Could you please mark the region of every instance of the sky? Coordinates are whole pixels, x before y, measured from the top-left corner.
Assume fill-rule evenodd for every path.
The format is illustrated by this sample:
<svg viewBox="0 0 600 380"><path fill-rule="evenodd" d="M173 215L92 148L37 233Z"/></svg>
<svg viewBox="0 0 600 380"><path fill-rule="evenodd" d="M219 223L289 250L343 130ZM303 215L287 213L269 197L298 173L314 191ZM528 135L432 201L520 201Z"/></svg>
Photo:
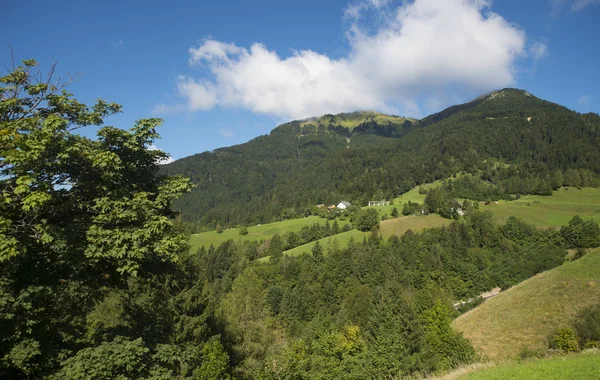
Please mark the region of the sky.
<svg viewBox="0 0 600 380"><path fill-rule="evenodd" d="M81 72L81 78L69 88L79 100L91 104L99 98L123 105L123 113L106 119L106 124L129 129L138 118L159 117L165 120L155 145L176 159L221 147L242 143L269 132L282 122L330 113L375 110L391 114L419 118L500 88L516 87L579 112L600 112L600 0L336 0L270 1L266 0L174 1L33 1L0 0L0 63L10 64L10 45L17 59L35 58L46 69L53 60L58 62L57 72L64 77ZM94 136L96 131L90 127L82 133Z"/></svg>

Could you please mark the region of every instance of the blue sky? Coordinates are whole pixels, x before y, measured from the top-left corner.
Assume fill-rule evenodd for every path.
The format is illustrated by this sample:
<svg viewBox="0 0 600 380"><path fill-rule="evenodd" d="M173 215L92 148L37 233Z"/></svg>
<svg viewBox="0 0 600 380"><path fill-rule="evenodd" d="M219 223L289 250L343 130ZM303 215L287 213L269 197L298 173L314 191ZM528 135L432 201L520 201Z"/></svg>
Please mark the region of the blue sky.
<svg viewBox="0 0 600 380"><path fill-rule="evenodd" d="M3 21L0 25L0 43L7 48L0 62L7 63L10 43L18 59L35 58L47 67L52 57L59 62L58 73L81 72L84 77L70 88L80 100L91 102L99 98L123 104L125 113L107 119L107 124L128 129L136 119L153 116L165 118L157 146L178 158L219 147L241 143L269 131L283 121L326 113L370 109L419 118L455 103L467 101L480 94L504 87L517 87L580 112L600 112L600 0L530 0L526 1L450 0L394 1L390 0L322 1L179 1L170 3L154 1L31 1L24 7L21 1L3 0L0 6Z"/></svg>

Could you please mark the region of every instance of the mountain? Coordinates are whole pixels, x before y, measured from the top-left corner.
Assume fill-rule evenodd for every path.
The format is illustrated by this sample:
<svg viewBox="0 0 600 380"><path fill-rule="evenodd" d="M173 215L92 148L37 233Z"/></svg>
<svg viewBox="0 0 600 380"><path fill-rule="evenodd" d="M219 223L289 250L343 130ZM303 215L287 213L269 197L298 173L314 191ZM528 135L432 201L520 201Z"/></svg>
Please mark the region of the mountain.
<svg viewBox="0 0 600 380"><path fill-rule="evenodd" d="M177 205L185 219L213 228L218 223L229 226L245 223L260 223L303 215L310 205L348 200L357 204L365 204L372 196L389 198L405 192L419 184L449 177L460 172L472 173L487 184L493 185L499 194L545 194L562 185L580 186L594 184L600 171L600 116L593 114L582 115L557 104L542 100L525 91L514 89L503 89L460 105L453 106L420 120L409 119L370 112L330 115L286 123L274 129L269 135L259 137L247 143L187 157L164 167L167 174L182 174L191 178L198 187Z"/></svg>

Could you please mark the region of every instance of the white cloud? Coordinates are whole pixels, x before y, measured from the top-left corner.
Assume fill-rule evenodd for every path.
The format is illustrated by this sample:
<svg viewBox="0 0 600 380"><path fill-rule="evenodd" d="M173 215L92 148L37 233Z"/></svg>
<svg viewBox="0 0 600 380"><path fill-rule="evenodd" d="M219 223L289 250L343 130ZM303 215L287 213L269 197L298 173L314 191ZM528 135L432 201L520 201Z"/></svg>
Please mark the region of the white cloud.
<svg viewBox="0 0 600 380"><path fill-rule="evenodd" d="M162 116L167 115L172 115L177 114L183 111L186 109L185 105L179 104L168 105L166 104L158 104L153 107L151 113L154 115Z"/></svg>
<svg viewBox="0 0 600 380"><path fill-rule="evenodd" d="M228 130L223 130L222 128L219 132L223 137L228 138L233 136L233 132Z"/></svg>
<svg viewBox="0 0 600 380"><path fill-rule="evenodd" d="M529 51L532 58L537 61L547 56L548 54L548 48L546 44L541 42L536 42L530 47Z"/></svg>
<svg viewBox="0 0 600 380"><path fill-rule="evenodd" d="M552 8L552 12L556 15L562 12L563 8L568 8L572 12L576 12L581 10L591 5L596 5L600 4L600 0L549 0L550 4Z"/></svg>
<svg viewBox="0 0 600 380"><path fill-rule="evenodd" d="M352 17L347 33L350 50L346 56L336 59L308 50L295 51L291 56L282 57L262 44L256 43L247 48L210 39L203 41L198 48L190 48L190 65L204 67L209 74L198 79L188 76L178 78L178 93L184 97L190 110L206 110L219 106L249 109L254 112L274 115L285 118L297 118L362 109L375 109L386 112L399 112L412 116L421 116L418 99L437 99L448 97L447 91L483 92L515 84L516 60L527 55L525 33L489 9L490 3L485 0L417 0L403 3L395 8L385 7L387 1L368 0L348 7L354 8L352 16L347 9L344 17ZM360 15L365 9L387 15L374 31L369 32L360 25ZM541 53L545 46L541 44L533 55Z"/></svg>
<svg viewBox="0 0 600 380"><path fill-rule="evenodd" d="M588 95L582 95L578 100L578 104L581 106L589 106L592 101L592 96Z"/></svg>
<svg viewBox="0 0 600 380"><path fill-rule="evenodd" d="M171 163L175 161L173 157L171 156L169 156L165 158L160 160L157 162L159 165L163 165ZM162 150L159 148L153 144L152 144L146 149L151 150Z"/></svg>
<svg viewBox="0 0 600 380"><path fill-rule="evenodd" d="M600 4L600 0L573 0L572 3L571 8L573 11L577 11L582 9L590 5L596 4Z"/></svg>

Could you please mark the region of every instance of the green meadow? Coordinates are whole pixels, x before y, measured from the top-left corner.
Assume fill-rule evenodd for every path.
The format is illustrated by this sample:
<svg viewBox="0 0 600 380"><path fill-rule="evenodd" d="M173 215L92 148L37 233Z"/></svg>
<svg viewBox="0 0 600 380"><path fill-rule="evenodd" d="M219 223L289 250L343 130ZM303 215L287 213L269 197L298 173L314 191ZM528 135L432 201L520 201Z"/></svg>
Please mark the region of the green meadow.
<svg viewBox="0 0 600 380"><path fill-rule="evenodd" d="M208 247L212 244L216 247L220 245L226 241L231 239L235 241L259 241L263 239L269 239L276 234L283 234L288 232L300 230L303 226L317 223L321 225L326 223L326 219L315 216L311 216L304 218L293 219L272 223L248 227L248 234L243 236L239 234L239 228L235 228L224 230L221 234L214 231L205 232L192 235L189 241L191 252L196 252L201 246ZM347 222L340 221L341 225Z"/></svg>
<svg viewBox="0 0 600 380"><path fill-rule="evenodd" d="M362 242L364 237L368 236L368 233L359 231L355 229L345 232L318 240L319 244L323 247L324 252L327 253L328 249L336 244L340 248L345 248L353 237L356 242ZM311 253L313 248L316 244L316 242L312 242L300 246L290 250L284 252L285 255L294 256L300 255L303 253Z"/></svg>
<svg viewBox="0 0 600 380"><path fill-rule="evenodd" d="M573 216L578 215L585 219L599 218L600 212L600 188L562 188L554 192L552 196L523 196L519 200L507 202L503 201L480 206L480 211L491 211L501 222L512 216L518 217L529 223L541 226L556 227L566 225ZM314 216L248 227L248 234L244 236L239 234L239 228L228 229L219 234L215 231L211 231L192 235L190 239L191 253L202 247L217 246L230 239L237 241L259 241L263 239L267 240L277 233L282 234L293 231L297 232L304 226L316 223L325 224L327 220ZM404 203L413 202L423 204L426 194L419 194L419 187L416 187L394 200L393 205L377 207L363 207L363 209L373 208L377 210L380 216L387 215L389 219L381 222L381 233L386 238L395 235L400 236L409 229L415 231L448 225L451 221L434 214L423 216L401 216L397 218L391 218L391 212L395 206L401 214ZM356 230L350 231L322 239L319 242L325 249L335 241L340 248L346 247L351 237L360 240L367 234ZM312 242L285 252L286 255L296 255L311 251L316 242ZM422 186L426 189L439 186L442 181L437 181ZM345 220L339 220L340 226L349 222Z"/></svg>
<svg viewBox="0 0 600 380"><path fill-rule="evenodd" d="M457 378L464 380L480 380L530 379L551 380L576 379L579 380L594 380L600 378L600 351L596 350L591 350L578 354L573 354L533 360L508 362L492 367L472 372Z"/></svg>
<svg viewBox="0 0 600 380"><path fill-rule="evenodd" d="M507 202L501 201L497 204L483 205L479 206L481 211L490 211L502 221L511 216L519 217L529 223L541 226L547 226L556 227L568 224L574 215L578 215L585 219L598 218L600 211L600 188L562 188L553 192L553 196L523 196L519 200Z"/></svg>

